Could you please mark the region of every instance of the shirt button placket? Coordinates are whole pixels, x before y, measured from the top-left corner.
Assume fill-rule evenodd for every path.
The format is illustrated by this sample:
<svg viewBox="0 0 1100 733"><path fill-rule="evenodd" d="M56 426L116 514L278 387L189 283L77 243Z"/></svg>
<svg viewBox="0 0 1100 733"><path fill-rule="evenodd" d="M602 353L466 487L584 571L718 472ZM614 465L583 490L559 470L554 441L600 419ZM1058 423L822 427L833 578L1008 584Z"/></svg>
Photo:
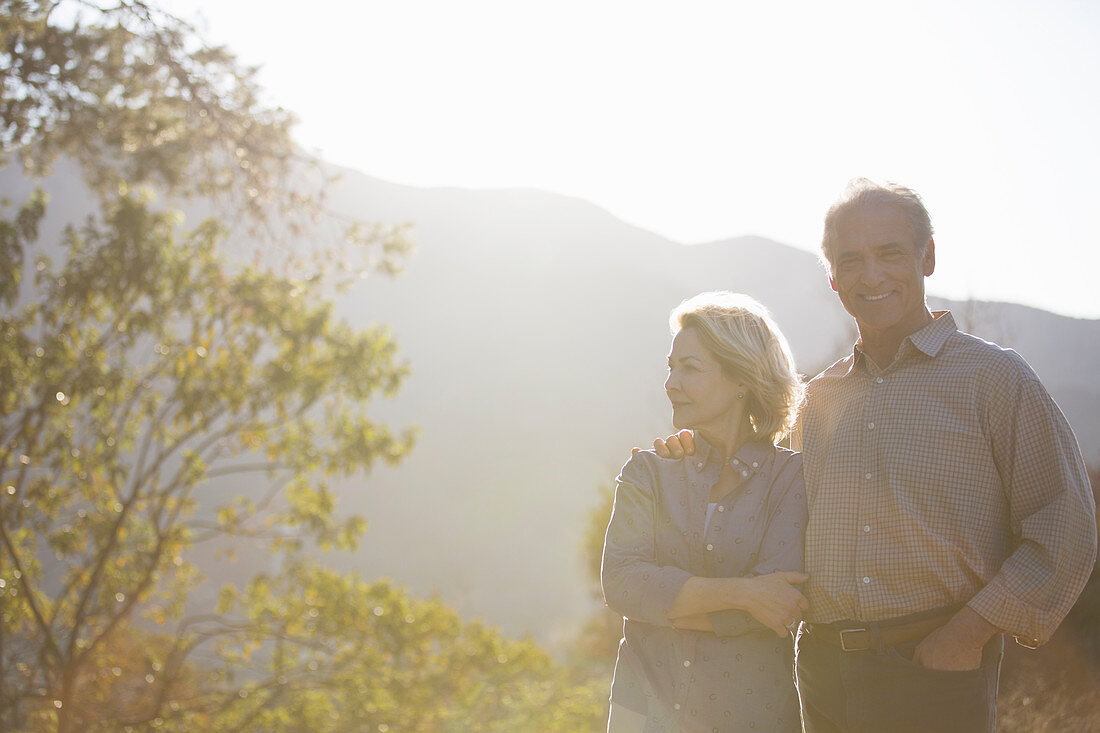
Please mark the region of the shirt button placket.
<svg viewBox="0 0 1100 733"><path fill-rule="evenodd" d="M673 710L677 713L681 713L683 709L692 686L691 675L692 660L686 657L682 659L679 676L682 682L678 687L677 701L673 706Z"/></svg>
<svg viewBox="0 0 1100 733"><path fill-rule="evenodd" d="M867 602L867 594L872 593L872 576L867 572L875 555L874 538L872 531L873 517L880 498L879 494L884 485L882 477L871 462L874 456L879 455L878 447L882 440L883 419L887 394L884 388L885 380L882 375L873 375L868 386L860 453L866 462L859 480L859 514L856 533L852 540L854 545L856 565L858 571L857 594L861 605Z"/></svg>

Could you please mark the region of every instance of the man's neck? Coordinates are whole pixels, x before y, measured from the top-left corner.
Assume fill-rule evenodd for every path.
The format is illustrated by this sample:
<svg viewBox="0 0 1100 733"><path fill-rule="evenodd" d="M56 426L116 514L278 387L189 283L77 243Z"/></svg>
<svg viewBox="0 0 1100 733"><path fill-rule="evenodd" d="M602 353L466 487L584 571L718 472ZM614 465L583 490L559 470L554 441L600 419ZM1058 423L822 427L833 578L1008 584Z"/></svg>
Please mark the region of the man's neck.
<svg viewBox="0 0 1100 733"><path fill-rule="evenodd" d="M911 335L922 329L934 320L931 312L926 309L924 316L918 321L895 328L878 331L866 328L857 322L857 326L860 336L860 345L863 353L873 361L880 369L888 367L895 359L902 342Z"/></svg>
<svg viewBox="0 0 1100 733"><path fill-rule="evenodd" d="M901 340L896 340L889 342L877 340L870 340L861 335L860 340L860 347L865 357L870 359L880 370L885 368L893 362L900 346Z"/></svg>

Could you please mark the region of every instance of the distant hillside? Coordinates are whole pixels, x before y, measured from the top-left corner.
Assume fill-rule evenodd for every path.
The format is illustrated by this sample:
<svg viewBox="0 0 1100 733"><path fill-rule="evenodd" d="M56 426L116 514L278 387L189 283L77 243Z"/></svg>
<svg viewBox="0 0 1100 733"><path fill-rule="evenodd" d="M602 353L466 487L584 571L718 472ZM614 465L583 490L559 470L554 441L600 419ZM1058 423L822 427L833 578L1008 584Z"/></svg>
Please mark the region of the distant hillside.
<svg viewBox="0 0 1100 733"><path fill-rule="evenodd" d="M629 225L584 201L531 190L411 189L347 171L330 198L336 209L363 219L414 222L417 250L399 279L371 277L338 304L353 323L389 322L414 373L396 399L379 405L378 414L396 423L421 425L422 436L413 454L397 469L383 469L343 487L342 507L366 514L370 528L358 553L339 560L370 575L387 575L423 594L437 593L468 616L482 616L511 633L530 633L546 642L569 632L590 607L579 549L585 517L598 500L597 487L612 480L634 445L643 445L671 429L662 388L669 338L667 314L681 300L705 289L745 291L767 304L790 339L802 370L813 374L849 350L855 334L813 255L757 236L685 247ZM1035 367L1073 423L1088 459L1100 463L1100 389L1090 378L1100 370L1100 321L1072 319L1017 305L979 302L958 304L932 299L933 307L952 307L962 328L1016 349ZM54 194L55 214L87 210L76 187L61 175L46 185ZM26 189L7 169L0 171L0 184L10 197Z"/></svg>

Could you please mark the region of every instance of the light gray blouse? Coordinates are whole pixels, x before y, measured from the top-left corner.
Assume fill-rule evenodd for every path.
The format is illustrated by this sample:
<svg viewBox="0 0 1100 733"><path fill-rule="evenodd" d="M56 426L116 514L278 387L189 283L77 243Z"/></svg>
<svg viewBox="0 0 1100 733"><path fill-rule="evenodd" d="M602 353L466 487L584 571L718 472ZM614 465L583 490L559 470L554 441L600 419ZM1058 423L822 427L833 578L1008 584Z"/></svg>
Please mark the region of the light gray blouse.
<svg viewBox="0 0 1100 733"><path fill-rule="evenodd" d="M612 702L647 716L646 731L798 731L801 725L793 682L791 638L781 638L743 612L732 610L709 614L715 633L675 629L666 616L683 583L691 576L716 577L749 576L783 570L802 570L806 507L800 455L765 443L747 443L730 462L742 481L719 501L708 527L706 523L708 498L721 470L721 454L696 435L697 454L680 460L659 459L652 450L634 454L618 476L614 507L604 546L602 581L606 604L624 616L624 635L620 643L611 696Z"/></svg>

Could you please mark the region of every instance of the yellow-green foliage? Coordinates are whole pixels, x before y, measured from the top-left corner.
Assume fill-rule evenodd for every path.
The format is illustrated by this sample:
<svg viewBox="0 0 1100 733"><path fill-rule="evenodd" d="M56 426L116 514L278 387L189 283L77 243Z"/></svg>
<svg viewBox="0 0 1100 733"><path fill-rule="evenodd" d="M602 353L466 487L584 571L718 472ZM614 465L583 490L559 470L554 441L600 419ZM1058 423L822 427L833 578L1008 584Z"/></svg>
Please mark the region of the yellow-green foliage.
<svg viewBox="0 0 1100 733"><path fill-rule="evenodd" d="M510 641L480 623L465 622L439 600L415 601L387 582L368 583L356 577L307 564L293 566L281 578L258 578L234 600L224 620L206 630L224 636L218 647L222 657L246 656L254 660L248 675L224 690L226 715L211 729L230 729L246 720L245 731L343 731L347 730L440 731L595 731L604 717L601 703L590 688L577 684L531 640Z"/></svg>
<svg viewBox="0 0 1100 733"><path fill-rule="evenodd" d="M366 414L371 397L395 391L404 374L393 343L381 330L354 331L335 319L314 282L297 282L265 270L229 266L216 252L218 227L207 225L179 238L169 215L152 212L144 202L124 195L107 209L105 219L68 232L58 265L40 256L33 260L33 275L6 295L0 323L0 425L5 439L0 449L0 577L5 597L3 621L3 658L8 712L39 699L61 705L59 715L66 725L79 718L80 680L115 630L141 615L163 623L178 617L195 577L185 553L197 540L218 534L257 544L277 528L285 549L302 542L351 548L363 527L361 518L338 518L328 480L368 468L376 459L395 461L410 447L411 435L395 435ZM10 266L31 250L34 227L18 224L43 209L36 201L3 228L0 256ZM256 473L269 487L259 499L225 491L200 505L195 493L213 478Z"/></svg>
<svg viewBox="0 0 1100 733"><path fill-rule="evenodd" d="M205 45L192 28L142 0L98 4L92 0L0 0L0 167L18 161L35 177L61 156L77 161L101 208L95 216L44 242L37 235L48 204L41 194L0 212L0 729L16 731L582 731L600 728L607 682L569 674L530 641L508 641L481 624L464 622L438 601L415 601L387 583L369 583L304 561L303 548L354 547L365 520L339 516L331 480L401 459L411 446L411 432L394 433L368 415L371 400L397 391L406 373L386 328L355 329L335 317L328 297L373 270L391 273L407 245L403 228L338 221L326 215L321 167L301 157L289 135L291 114L262 105L253 74L224 49ZM186 602L201 579L189 550L212 537L228 549L272 552L281 571L223 591L218 606L185 616ZM169 196L203 196L217 215L184 232L179 214L159 212L144 192L151 187ZM260 245L242 251L241 234ZM236 479L250 474L249 492Z"/></svg>

